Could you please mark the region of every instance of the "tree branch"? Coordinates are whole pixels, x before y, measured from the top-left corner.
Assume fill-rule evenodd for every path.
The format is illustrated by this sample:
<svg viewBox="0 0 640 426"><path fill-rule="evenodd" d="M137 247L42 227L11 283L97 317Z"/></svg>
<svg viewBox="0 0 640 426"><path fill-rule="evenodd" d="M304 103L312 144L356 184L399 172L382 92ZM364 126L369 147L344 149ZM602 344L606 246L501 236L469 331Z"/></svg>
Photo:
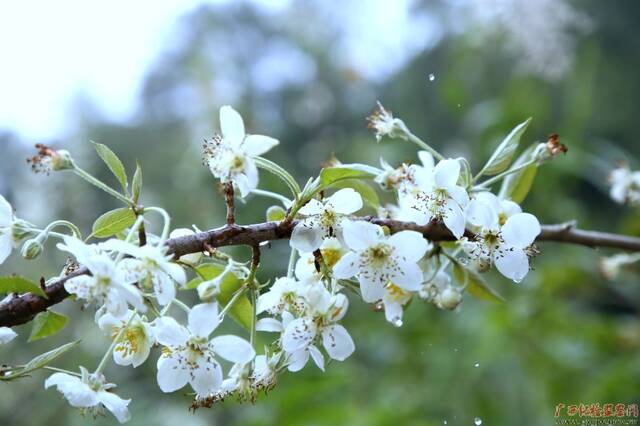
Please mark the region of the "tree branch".
<svg viewBox="0 0 640 426"><path fill-rule="evenodd" d="M244 226L233 224L207 231L171 239L166 241L168 252L177 257L187 254L200 252L223 246L242 245L254 247L263 242L274 240L288 239L297 221L284 222L267 222ZM86 268L82 267L76 271L56 281L45 288L48 299L30 294L18 296L0 305L0 326L14 326L28 322L38 313L62 301L69 296L63 285L70 278L89 273ZM640 238L616 234L576 229L573 224L561 224L557 225L544 225L537 241L550 241L594 247L605 247L633 251L640 251ZM426 225L418 225L414 223L370 217L363 217L362 219L389 228L392 233L408 230L420 232L424 237L432 241L451 241L455 239L448 229L441 224L433 222ZM467 232L468 237L473 238L473 233Z"/></svg>

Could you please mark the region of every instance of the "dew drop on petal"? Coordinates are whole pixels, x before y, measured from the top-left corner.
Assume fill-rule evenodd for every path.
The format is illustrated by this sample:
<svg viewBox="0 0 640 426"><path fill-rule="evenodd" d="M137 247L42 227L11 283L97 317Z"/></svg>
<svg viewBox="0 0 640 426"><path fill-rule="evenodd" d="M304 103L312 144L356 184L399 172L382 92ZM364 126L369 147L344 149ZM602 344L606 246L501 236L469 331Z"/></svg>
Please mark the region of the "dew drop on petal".
<svg viewBox="0 0 640 426"><path fill-rule="evenodd" d="M482 419L478 417L477 416L474 420L474 424L477 426L483 425L482 424Z"/></svg>
<svg viewBox="0 0 640 426"><path fill-rule="evenodd" d="M395 318L392 323L395 327L401 327L403 325L403 321L399 318Z"/></svg>
<svg viewBox="0 0 640 426"><path fill-rule="evenodd" d="M431 72L428 76L429 81L431 81L431 82L435 80L435 75L432 73Z"/></svg>

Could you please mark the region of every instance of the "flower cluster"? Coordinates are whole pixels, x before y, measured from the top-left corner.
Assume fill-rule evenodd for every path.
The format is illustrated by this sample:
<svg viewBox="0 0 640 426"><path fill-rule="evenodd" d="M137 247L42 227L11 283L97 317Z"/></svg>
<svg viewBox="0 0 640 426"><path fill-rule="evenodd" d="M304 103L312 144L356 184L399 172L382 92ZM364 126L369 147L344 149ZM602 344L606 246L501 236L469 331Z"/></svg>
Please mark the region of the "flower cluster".
<svg viewBox="0 0 640 426"><path fill-rule="evenodd" d="M621 166L612 171L609 177L609 181L611 185L610 192L611 199L620 204L640 205L640 171L631 171L628 166L622 164Z"/></svg>
<svg viewBox="0 0 640 426"><path fill-rule="evenodd" d="M84 306L96 307L95 322L112 343L93 373L80 366L80 373L57 369L45 382L45 388L56 387L73 406L94 416L108 410L121 422L129 420L128 401L117 396L102 373L109 358L120 366L139 368L157 351L157 382L161 392L174 392L190 385L194 408L211 405L230 397L254 401L259 392L273 389L280 373L301 371L310 361L324 372L329 360L344 361L354 353L356 344L344 325L350 302L360 299L376 308L392 326L402 327L404 313L412 300L419 299L445 310L457 309L468 286L486 286L480 274L492 268L516 283L527 275L541 228L537 218L512 201L508 180L566 150L555 137L541 157L539 144L531 157L510 163L527 121L510 133L479 173L472 178L469 163L463 158L445 158L411 133L407 126L380 105L369 121L378 142L383 137L398 138L420 145L416 163L394 167L381 158L381 169L363 164L344 165L336 161L302 187L281 167L259 156L279 144L275 138L246 134L242 117L230 106L220 108L220 133L204 143L205 162L212 174L230 189L233 184L242 199L251 193L278 199L285 207L269 208L275 216L268 223L256 225L262 236L240 242L252 246L251 266L211 246L226 245L207 234L180 228L170 233L170 217L163 209L138 205L141 180L135 176L129 192L126 174L114 153L102 145L96 149L122 184L122 194L80 169L66 152L39 146L39 155L30 161L38 171L69 170L128 205L98 218L92 235L101 234L107 239L89 245L75 225L65 221L53 222L43 230L16 218L9 203L0 196L0 264L23 239L22 255L30 260L40 255L49 236L63 240L55 246L72 257L57 281ZM290 237L291 254L287 271L270 285L259 282L256 275L268 226L276 225L276 238ZM627 170L614 173L612 196L618 200L639 202L638 175ZM259 189L258 165L270 171L287 184L293 198ZM217 230L237 234L246 230L235 224L234 190L225 191L228 225ZM248 336L213 334L227 317L246 327ZM145 232L146 212L161 213L165 221L161 236ZM190 307L178 298L188 290L194 290L200 302ZM258 331L276 337L263 348L256 344ZM0 344L17 336L10 328L0 327ZM383 207L378 203L377 186L393 201ZM53 226L66 226L73 235L52 232ZM187 321L170 315L175 307L187 316ZM492 185L504 179L501 192L491 193ZM188 242L189 250L178 250L176 242ZM43 290L35 284L17 290L32 291ZM441 236L433 241L426 239L434 229Z"/></svg>

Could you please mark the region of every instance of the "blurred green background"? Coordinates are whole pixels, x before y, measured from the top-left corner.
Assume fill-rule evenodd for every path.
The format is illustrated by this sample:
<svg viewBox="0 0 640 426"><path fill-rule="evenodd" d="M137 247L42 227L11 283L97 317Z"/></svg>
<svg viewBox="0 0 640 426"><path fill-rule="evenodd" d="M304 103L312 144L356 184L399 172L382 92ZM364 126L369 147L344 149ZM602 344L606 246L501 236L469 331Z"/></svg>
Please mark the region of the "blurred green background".
<svg viewBox="0 0 640 426"><path fill-rule="evenodd" d="M176 21L172 37L148 71L134 116L125 122L112 122L90 99L79 100L67 119L75 124L65 137L30 141L8 131L0 133L0 192L16 207L19 216L43 225L56 218L71 219L87 232L96 216L118 204L69 174L31 175L24 161L36 141L71 150L78 163L111 183L116 184L92 150L89 139L107 144L121 156L131 173L138 158L144 170L143 204L164 206L172 215L175 227L215 228L223 222L224 205L211 174L201 164L200 143L218 128L217 109L230 103L244 116L248 131L277 137L282 143L268 155L304 183L334 153L341 161L377 164L381 155L391 164L416 160L415 147L400 141L375 142L364 121L378 99L431 144L449 156L467 155L476 171L502 137L528 116L534 117L524 142L544 141L549 133L557 132L570 151L542 169L524 206L546 224L576 219L581 227L640 235L639 210L616 205L608 198L606 176L619 160L639 168L638 117L640 113L640 4L636 1L495 0L491 1L362 1L324 2L319 0L286 2L273 10L244 1L200 6ZM440 311L428 304L411 303L402 328L393 328L382 316L353 299L345 321L358 349L345 363L332 362L324 374L310 364L302 373L282 375L276 388L253 404L230 401L190 414L187 396L162 394L155 381L157 352L138 369L107 367L107 377L119 385L118 394L131 398L132 424L239 425L301 424L306 425L471 425L477 416L487 425L550 425L556 404L640 401L640 340L638 271L627 271L611 282L599 274L597 258L611 252L545 243L530 275L518 286L491 272L488 281L508 298L502 306L467 297L457 312ZM68 340L82 338L80 348L57 362L60 367L95 366L109 343L93 323L93 312L82 312L69 301L54 308L74 318L58 336L28 344L29 325L16 328L21 337L0 348L0 363L17 364ZM75 425L88 423L54 391L42 389L47 373L39 370L32 377L10 384L0 383L0 425ZM3 274L20 273L35 279L58 273L65 256L53 253L29 264L16 254L1 267ZM279 241L263 252L262 279L280 275L286 267L287 245ZM251 197L237 208L239 223L262 221L270 201ZM286 188L263 172L260 187L284 192ZM114 417L98 419L96 425L115 424ZM241 332L230 323L227 330Z"/></svg>

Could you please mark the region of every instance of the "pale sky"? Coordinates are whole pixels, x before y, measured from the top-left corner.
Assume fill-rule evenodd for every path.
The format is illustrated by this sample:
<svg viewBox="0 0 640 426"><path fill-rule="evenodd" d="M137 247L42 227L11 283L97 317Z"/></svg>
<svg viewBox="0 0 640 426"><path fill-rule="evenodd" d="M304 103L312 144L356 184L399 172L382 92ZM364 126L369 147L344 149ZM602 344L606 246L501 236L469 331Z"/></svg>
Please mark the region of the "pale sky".
<svg viewBox="0 0 640 426"><path fill-rule="evenodd" d="M101 110L111 118L120 119L127 117L134 109L140 83L148 66L159 52L163 42L170 33L177 18L205 0L140 0L130 1L118 0L104 1L82 0L22 0L18 1L0 0L0 53L2 61L0 71L0 128L10 128L26 138L46 138L64 133L65 116L70 102L78 92L82 91L97 101Z"/></svg>

